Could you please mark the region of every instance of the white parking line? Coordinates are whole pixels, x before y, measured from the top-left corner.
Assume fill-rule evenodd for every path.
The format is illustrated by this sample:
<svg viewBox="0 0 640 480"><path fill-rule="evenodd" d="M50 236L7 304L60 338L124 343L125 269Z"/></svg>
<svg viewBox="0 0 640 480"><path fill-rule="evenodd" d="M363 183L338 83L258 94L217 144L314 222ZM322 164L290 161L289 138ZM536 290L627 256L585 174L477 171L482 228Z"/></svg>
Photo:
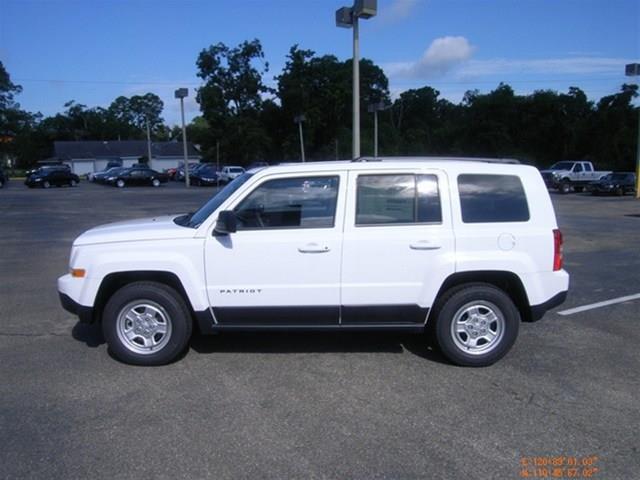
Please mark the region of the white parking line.
<svg viewBox="0 0 640 480"><path fill-rule="evenodd" d="M586 305L565 310L556 313L560 315L571 315L577 313L610 305L640 299L640 294L636 294L627 296L620 297L609 300Z"/></svg>

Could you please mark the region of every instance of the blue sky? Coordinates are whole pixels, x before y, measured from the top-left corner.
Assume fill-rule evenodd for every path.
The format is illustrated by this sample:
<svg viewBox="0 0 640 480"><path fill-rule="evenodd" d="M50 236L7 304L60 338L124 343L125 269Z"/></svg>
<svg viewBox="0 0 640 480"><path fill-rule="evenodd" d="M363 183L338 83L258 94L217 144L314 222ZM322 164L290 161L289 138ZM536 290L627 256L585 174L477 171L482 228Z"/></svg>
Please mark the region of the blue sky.
<svg viewBox="0 0 640 480"><path fill-rule="evenodd" d="M188 119L199 113L193 91L199 84L194 63L200 50L220 41L232 46L246 39L260 38L271 67L266 79L270 84L283 66L288 49L296 43L319 54L333 54L342 59L351 57L351 30L335 28L334 11L350 0L244 0L226 1L110 0L58 1L0 0L0 58L14 80L25 89L18 99L24 109L50 115L62 110L64 103L70 99L89 106L107 106L116 96L155 92L165 101L164 118L171 124L179 122L179 111L172 90L183 85L191 89L187 110ZM459 102L467 89L491 90L501 81L511 84L519 94L541 89L564 91L570 86L581 86L592 100L615 92L625 80L623 64L640 60L640 0L379 0L379 16L361 22L361 55L371 59L386 70L393 96L409 88L431 85L453 102Z"/></svg>

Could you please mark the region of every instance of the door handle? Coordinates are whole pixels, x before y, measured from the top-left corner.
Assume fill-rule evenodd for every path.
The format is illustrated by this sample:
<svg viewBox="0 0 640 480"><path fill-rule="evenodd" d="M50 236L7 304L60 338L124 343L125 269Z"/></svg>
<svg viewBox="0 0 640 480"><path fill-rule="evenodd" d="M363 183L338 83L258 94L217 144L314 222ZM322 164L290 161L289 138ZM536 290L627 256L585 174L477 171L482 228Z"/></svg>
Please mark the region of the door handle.
<svg viewBox="0 0 640 480"><path fill-rule="evenodd" d="M329 247L325 245L319 245L315 243L310 243L303 246L297 248L300 253L325 253L330 251Z"/></svg>
<svg viewBox="0 0 640 480"><path fill-rule="evenodd" d="M409 247L414 250L436 250L441 248L441 245L435 244L427 240L421 240L410 244Z"/></svg>

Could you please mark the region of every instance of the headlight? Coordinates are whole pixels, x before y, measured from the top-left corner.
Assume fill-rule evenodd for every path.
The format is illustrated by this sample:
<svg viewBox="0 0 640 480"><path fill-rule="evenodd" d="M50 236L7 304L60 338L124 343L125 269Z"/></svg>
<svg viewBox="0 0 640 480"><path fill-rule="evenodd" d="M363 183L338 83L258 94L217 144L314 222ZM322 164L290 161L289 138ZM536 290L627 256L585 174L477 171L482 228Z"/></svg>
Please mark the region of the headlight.
<svg viewBox="0 0 640 480"><path fill-rule="evenodd" d="M202 180L207 181L213 181L216 179L205 177L203 177Z"/></svg>
<svg viewBox="0 0 640 480"><path fill-rule="evenodd" d="M107 180L109 181L113 181L117 178L115 177L108 177Z"/></svg>
<svg viewBox="0 0 640 480"><path fill-rule="evenodd" d="M36 178L32 180L37 182L38 181L42 181L42 179L40 178Z"/></svg>

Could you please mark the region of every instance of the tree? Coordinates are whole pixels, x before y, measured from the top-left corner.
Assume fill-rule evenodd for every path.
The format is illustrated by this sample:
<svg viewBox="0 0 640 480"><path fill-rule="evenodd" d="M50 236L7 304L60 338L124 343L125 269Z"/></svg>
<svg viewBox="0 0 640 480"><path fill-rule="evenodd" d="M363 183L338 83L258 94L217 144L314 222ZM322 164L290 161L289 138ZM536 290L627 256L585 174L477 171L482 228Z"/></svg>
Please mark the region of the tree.
<svg viewBox="0 0 640 480"><path fill-rule="evenodd" d="M232 48L220 42L201 51L197 60L198 76L204 80L204 85L198 90L197 99L204 118L209 125L211 134L203 146L208 153L214 148L215 142L219 139L224 157L229 160L246 164L258 159L262 159L269 148L270 140L260 120L260 115L263 102L262 96L272 92L263 82L262 75L268 71L268 63L263 61L264 55L260 41L256 39L252 41L246 41Z"/></svg>

